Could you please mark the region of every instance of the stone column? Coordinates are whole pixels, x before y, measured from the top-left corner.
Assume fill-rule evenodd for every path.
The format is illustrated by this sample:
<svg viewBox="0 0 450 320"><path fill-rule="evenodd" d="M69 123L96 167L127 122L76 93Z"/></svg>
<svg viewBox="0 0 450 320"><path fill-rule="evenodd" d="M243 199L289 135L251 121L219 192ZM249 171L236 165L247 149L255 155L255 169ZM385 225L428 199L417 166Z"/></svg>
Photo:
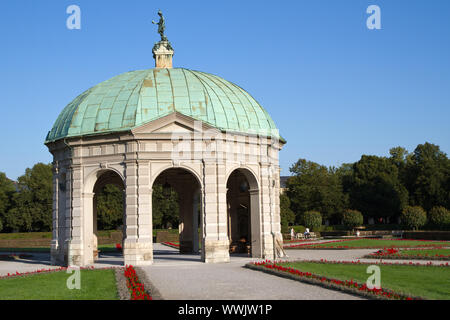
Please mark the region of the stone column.
<svg viewBox="0 0 450 320"><path fill-rule="evenodd" d="M180 236L180 253L192 253L194 244L193 243L193 222L192 209L193 205L192 186L188 183L191 181L183 181L182 183L183 189L182 187L179 193L179 201L180 217L182 224L182 228Z"/></svg>
<svg viewBox="0 0 450 320"><path fill-rule="evenodd" d="M97 198L94 194L93 203L93 237L92 241L93 249L94 261L98 260L99 255L98 250L98 227L97 204Z"/></svg>
<svg viewBox="0 0 450 320"><path fill-rule="evenodd" d="M204 229L204 237L202 255L202 260L207 263L230 262L229 249L229 242L227 234L227 222L225 165L219 164L215 161L210 161L204 160L204 192L203 196L204 200L204 216L203 216L205 228Z"/></svg>
<svg viewBox="0 0 450 320"><path fill-rule="evenodd" d="M83 211L82 223L83 225L83 261L84 259L83 265L90 265L94 264L94 246L95 242L94 229L94 193L90 192L91 193L82 193L83 198L82 202L84 210Z"/></svg>
<svg viewBox="0 0 450 320"><path fill-rule="evenodd" d="M62 251L64 255L64 265L69 266L70 259L70 246L72 235L72 199L71 195L72 185L72 174L70 168L66 168L66 170L64 174L65 178L65 184L64 199L62 199L62 204L60 210L60 218L59 216L61 232L59 232L59 236L62 239L59 241L59 245L62 246Z"/></svg>
<svg viewBox="0 0 450 320"><path fill-rule="evenodd" d="M61 255L59 243L59 199L59 174L58 163L54 161L52 170L53 174L53 188L52 211L52 229L51 254L51 265L58 265L62 263L61 259Z"/></svg>
<svg viewBox="0 0 450 320"><path fill-rule="evenodd" d="M193 219L192 223L193 235L193 253L197 254L199 251L199 235L198 231L199 223L198 219L199 217L198 213L199 207L200 190L195 190L193 197L193 213L192 211Z"/></svg>
<svg viewBox="0 0 450 320"><path fill-rule="evenodd" d="M272 185L272 181L270 172L270 168L269 164L265 163L260 163L260 184L261 208L260 212L261 224L261 244L262 248L261 250L262 254L261 258L268 259L274 259L274 245L272 231L272 219L273 215L272 208L272 200L273 196L271 193Z"/></svg>
<svg viewBox="0 0 450 320"><path fill-rule="evenodd" d="M251 234L251 250L253 258L261 258L264 256L262 248L263 248L262 242L263 238L261 234L261 221L260 198L258 189L249 189L250 203L250 209L249 216L250 214Z"/></svg>
<svg viewBox="0 0 450 320"><path fill-rule="evenodd" d="M149 265L153 263L152 221L151 206L151 194L149 174L149 163L135 160L128 160L126 164L126 234L124 242L124 259L126 265Z"/></svg>
<svg viewBox="0 0 450 320"><path fill-rule="evenodd" d="M285 253L283 251L283 239L281 231L281 227L280 204L280 167L276 166L274 179L275 183L272 189L273 197L272 228L272 232L275 244L274 245L276 249L275 251L276 257L274 258L280 258L285 256Z"/></svg>
<svg viewBox="0 0 450 320"><path fill-rule="evenodd" d="M80 164L75 164L70 168L71 174L71 180L70 178L71 186L71 200L71 205L69 208L70 227L68 228L70 233L68 248L68 266L85 266L87 263L85 255L84 234L83 199L83 195L82 184L83 186L82 168Z"/></svg>

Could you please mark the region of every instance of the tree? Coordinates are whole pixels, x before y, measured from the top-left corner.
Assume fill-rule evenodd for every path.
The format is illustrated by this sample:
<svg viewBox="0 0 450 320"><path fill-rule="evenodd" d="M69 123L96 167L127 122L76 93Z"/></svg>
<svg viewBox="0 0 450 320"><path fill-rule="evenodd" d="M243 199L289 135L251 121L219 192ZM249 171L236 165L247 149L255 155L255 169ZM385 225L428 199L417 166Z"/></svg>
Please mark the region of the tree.
<svg viewBox="0 0 450 320"><path fill-rule="evenodd" d="M360 226L363 224L363 216L360 211L354 210L347 210L343 213L342 220L343 224L350 229Z"/></svg>
<svg viewBox="0 0 450 320"><path fill-rule="evenodd" d="M123 214L124 210L123 197L123 193L120 188L115 185L111 184L107 184L100 190L99 194L96 194L97 218L98 223L96 228L99 230L114 230L119 228L123 223Z"/></svg>
<svg viewBox="0 0 450 320"><path fill-rule="evenodd" d="M445 153L440 150L439 146L430 143L426 143L417 146L410 158L406 166L407 178L405 182L410 194L410 201L411 205L417 205L421 206L428 211L435 206L442 206L450 208L450 161Z"/></svg>
<svg viewBox="0 0 450 320"><path fill-rule="evenodd" d="M153 224L154 228L162 228L166 229L170 226L171 227L178 227L179 221L179 212L178 195L176 191L172 188L164 190L162 185L155 184L153 188L152 205Z"/></svg>
<svg viewBox="0 0 450 320"><path fill-rule="evenodd" d="M427 220L426 213L421 207L417 206L407 206L403 211L401 216L402 222L405 226L414 230L416 230L425 225Z"/></svg>
<svg viewBox="0 0 450 320"><path fill-rule="evenodd" d="M287 187L287 194L291 201L291 206L296 216L296 222L300 223L303 219L303 214L307 211L320 211L325 219L331 219L337 216L347 205L347 201L342 189L342 184L336 169L326 167L304 159L299 159L289 170L295 175L290 177L286 183Z"/></svg>
<svg viewBox="0 0 450 320"><path fill-rule="evenodd" d="M294 212L290 209L290 201L289 197L285 194L281 194L280 197L280 210L281 222L282 232L286 233L288 230L289 225L294 223L295 221L295 216Z"/></svg>
<svg viewBox="0 0 450 320"><path fill-rule="evenodd" d="M6 226L9 231L22 231L26 232L35 231L50 231L52 224L52 164L46 164L38 163L31 169L27 168L25 174L18 178L18 191L13 195L11 208L5 215Z"/></svg>
<svg viewBox="0 0 450 320"><path fill-rule="evenodd" d="M320 213L321 212L313 211L308 211L304 213L303 220L304 226L313 230L317 230L322 224L322 217Z"/></svg>
<svg viewBox="0 0 450 320"><path fill-rule="evenodd" d="M5 216L11 206L12 198L15 192L15 187L13 182L6 177L5 173L1 172L0 173L0 231L3 231L2 230L5 225Z"/></svg>
<svg viewBox="0 0 450 320"><path fill-rule="evenodd" d="M441 207L433 207L429 213L428 217L429 217L430 222L435 226L441 229L445 229L449 227L450 227L450 211L445 208L440 206Z"/></svg>
<svg viewBox="0 0 450 320"><path fill-rule="evenodd" d="M408 202L408 192L399 179L398 168L389 159L382 157L363 155L359 161L353 165L353 173L352 184L350 190L350 200L352 207L362 212L368 217L391 217L399 215Z"/></svg>

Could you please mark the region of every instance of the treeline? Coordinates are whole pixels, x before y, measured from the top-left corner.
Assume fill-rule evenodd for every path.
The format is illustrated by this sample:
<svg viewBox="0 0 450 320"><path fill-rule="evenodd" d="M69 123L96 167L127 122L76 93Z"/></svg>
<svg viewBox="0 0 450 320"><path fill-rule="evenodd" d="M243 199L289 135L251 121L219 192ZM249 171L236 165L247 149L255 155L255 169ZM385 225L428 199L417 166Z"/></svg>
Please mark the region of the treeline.
<svg viewBox="0 0 450 320"><path fill-rule="evenodd" d="M373 223L383 223L398 224L402 219L407 221L407 212L411 212L411 207L415 207L414 212L422 211L429 214L434 209L433 214L438 211L442 221L438 227L447 228L450 222L448 211L450 207L450 161L446 154L440 150L439 146L429 143L419 144L411 154L405 148L397 147L391 149L389 158L370 155L363 155L359 161L351 164L344 164L338 168L325 166L300 158L290 169L292 176L286 182L286 191L281 197L282 224L285 230L288 225L305 223L305 213L312 211L320 212L324 224L327 220L330 225L341 224L344 217L344 213L351 209L359 211L362 215L364 224ZM436 219L428 219L428 223L437 224ZM423 226L427 221L418 224Z"/></svg>
<svg viewBox="0 0 450 320"><path fill-rule="evenodd" d="M37 163L33 168L28 168L23 176L19 177L16 184L7 178L5 174L0 171L0 232L46 232L51 231L52 225L52 164ZM96 194L97 220L98 230L111 230L120 229L123 224L123 214L124 210L123 193L117 186L109 184L105 186ZM161 185L155 185L153 189L153 228L177 228L179 221L178 195L172 187L165 191Z"/></svg>
<svg viewBox="0 0 450 320"><path fill-rule="evenodd" d="M18 178L17 184L7 178L5 174L0 171L0 232L31 232L50 231L52 226L52 165L39 163L32 168L27 168L25 174Z"/></svg>
<svg viewBox="0 0 450 320"><path fill-rule="evenodd" d="M391 148L389 157L383 157L363 155L358 162L351 164L344 164L338 168L325 166L303 159L298 160L290 169L293 176L289 178L286 184L287 189L280 200L282 226L285 231L289 225L310 223L315 224L322 222L334 225L349 221L353 224L359 223L358 210L364 224L373 223L399 224L399 218L415 221L412 227L419 227L427 223L431 227L449 229L450 189L450 160L437 145L426 143L417 146L412 153L401 147ZM50 231L52 226L52 165L39 163L20 176L16 184L0 172L0 232L35 232ZM112 185L106 185L96 197L99 230L119 229L123 223L123 204L122 191ZM153 189L153 224L155 228L177 227L179 222L178 196L174 190L166 190L161 186L155 185Z"/></svg>

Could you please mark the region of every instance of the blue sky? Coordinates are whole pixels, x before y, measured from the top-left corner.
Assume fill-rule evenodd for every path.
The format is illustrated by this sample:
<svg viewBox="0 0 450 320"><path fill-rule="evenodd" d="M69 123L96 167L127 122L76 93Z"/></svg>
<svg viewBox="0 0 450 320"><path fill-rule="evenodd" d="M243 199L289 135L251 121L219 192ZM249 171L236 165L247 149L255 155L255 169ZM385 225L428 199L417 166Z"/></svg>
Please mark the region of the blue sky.
<svg viewBox="0 0 450 320"><path fill-rule="evenodd" d="M36 162L52 162L51 156L43 142L61 110L80 93L100 82L127 71L154 67L151 49L159 37L151 20L158 20L157 10L162 9L166 19L166 33L175 50L174 66L210 72L242 86L266 108L288 142L280 154L280 163L283 175L289 174L289 167L300 157L329 166L358 161L363 153L387 157L390 147L402 146L411 151L419 144L427 141L438 145L448 154L450 147L450 0L380 1L351 0L205 1L159 1L137 0L121 1L89 0L79 1L49 0L43 1L5 0L0 3L0 94L0 151L0 170L15 179ZM73 3L81 7L81 30L67 30L66 25L66 8ZM366 8L373 3L381 8L381 30L368 30Z"/></svg>

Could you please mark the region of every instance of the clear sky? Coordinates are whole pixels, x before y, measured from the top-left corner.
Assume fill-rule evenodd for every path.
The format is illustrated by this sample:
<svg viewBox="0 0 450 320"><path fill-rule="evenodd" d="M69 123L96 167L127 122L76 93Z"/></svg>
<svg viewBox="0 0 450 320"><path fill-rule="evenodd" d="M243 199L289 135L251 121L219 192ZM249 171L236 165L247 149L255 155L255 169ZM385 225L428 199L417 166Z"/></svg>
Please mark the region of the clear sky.
<svg viewBox="0 0 450 320"><path fill-rule="evenodd" d="M166 17L166 33L175 50L174 65L216 74L245 88L271 115L288 143L279 155L283 175L288 175L290 166L300 157L329 166L358 161L363 153L387 157L390 147L402 146L411 151L419 144L427 141L439 145L448 155L450 147L450 1L446 0L328 0L286 0L168 1L130 0L126 1L86 0L5 0L0 2L0 120L0 170L14 180L37 162L52 162L52 157L43 143L47 133L64 107L83 91L118 74L133 70L152 68L154 64L151 49L159 37L151 20L158 20L157 12L160 8ZM73 3L81 7L81 30L68 30L66 8ZM368 5L379 5L381 12L381 30L369 30L366 25Z"/></svg>

